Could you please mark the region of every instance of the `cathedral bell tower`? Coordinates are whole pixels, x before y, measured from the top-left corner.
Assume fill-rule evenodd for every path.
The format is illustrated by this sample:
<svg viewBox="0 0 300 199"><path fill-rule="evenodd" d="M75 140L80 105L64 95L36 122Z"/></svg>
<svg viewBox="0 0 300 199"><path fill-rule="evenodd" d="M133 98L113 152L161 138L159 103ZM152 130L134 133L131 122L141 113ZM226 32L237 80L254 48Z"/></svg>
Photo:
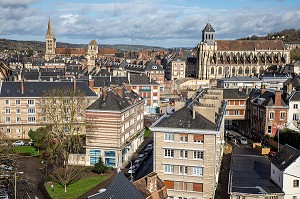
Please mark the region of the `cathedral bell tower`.
<svg viewBox="0 0 300 199"><path fill-rule="evenodd" d="M50 20L50 16L48 22L48 27L46 37L46 47L45 56L45 60L49 60L55 57L56 41L52 28L51 22Z"/></svg>
<svg viewBox="0 0 300 199"><path fill-rule="evenodd" d="M205 27L202 32L202 42L207 42L209 44L213 44L215 37L215 30L213 28L210 23L207 23Z"/></svg>

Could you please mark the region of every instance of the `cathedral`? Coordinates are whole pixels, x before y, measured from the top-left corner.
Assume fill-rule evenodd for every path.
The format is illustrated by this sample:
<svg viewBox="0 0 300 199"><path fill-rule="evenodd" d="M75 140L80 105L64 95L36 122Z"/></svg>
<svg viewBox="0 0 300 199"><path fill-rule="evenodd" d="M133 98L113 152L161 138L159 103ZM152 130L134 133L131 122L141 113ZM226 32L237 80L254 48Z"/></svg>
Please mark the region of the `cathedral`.
<svg viewBox="0 0 300 199"><path fill-rule="evenodd" d="M56 45L56 41L52 28L51 22L49 16L48 26L46 36L46 43L45 60L50 60L54 58L70 57L75 56L84 56L86 59L86 63L89 73L95 66L95 62L98 55L98 46L97 41L93 40L89 43L87 48L57 48Z"/></svg>
<svg viewBox="0 0 300 199"><path fill-rule="evenodd" d="M198 45L198 57L199 71L198 78L203 80L212 79L216 79L235 76L252 76L262 74L270 65L284 65L290 62L290 51L285 48L283 41L279 40L215 40L215 31L211 24L208 22L202 32L202 40Z"/></svg>

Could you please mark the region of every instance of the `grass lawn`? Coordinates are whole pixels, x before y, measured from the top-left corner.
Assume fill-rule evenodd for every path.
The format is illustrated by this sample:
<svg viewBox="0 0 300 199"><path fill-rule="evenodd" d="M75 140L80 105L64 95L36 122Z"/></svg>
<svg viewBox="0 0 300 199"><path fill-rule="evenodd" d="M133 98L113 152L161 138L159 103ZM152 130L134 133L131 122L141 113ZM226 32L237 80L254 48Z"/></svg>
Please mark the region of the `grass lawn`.
<svg viewBox="0 0 300 199"><path fill-rule="evenodd" d="M16 146L12 148L14 149L14 151L19 154L27 154L25 153L31 154L33 150L34 153L34 156L37 156L41 154L41 150L39 154L38 151L32 146Z"/></svg>
<svg viewBox="0 0 300 199"><path fill-rule="evenodd" d="M151 131L150 129L145 129L144 133L144 137L148 137L150 135Z"/></svg>
<svg viewBox="0 0 300 199"><path fill-rule="evenodd" d="M84 178L72 184L67 187L67 193L64 192L64 187L56 183L54 183L54 191L51 190L51 186L46 186L46 188L51 198L56 199L75 199L77 198L97 185L107 179L107 176L94 176L92 177Z"/></svg>

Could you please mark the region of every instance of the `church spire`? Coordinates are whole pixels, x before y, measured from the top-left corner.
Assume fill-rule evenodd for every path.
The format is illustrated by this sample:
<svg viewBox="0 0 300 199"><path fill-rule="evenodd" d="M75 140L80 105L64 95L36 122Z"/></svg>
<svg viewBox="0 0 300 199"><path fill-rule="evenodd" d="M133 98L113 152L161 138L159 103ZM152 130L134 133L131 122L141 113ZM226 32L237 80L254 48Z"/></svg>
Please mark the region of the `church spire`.
<svg viewBox="0 0 300 199"><path fill-rule="evenodd" d="M53 36L52 25L51 26L50 15L49 17L48 24L47 35L52 36Z"/></svg>

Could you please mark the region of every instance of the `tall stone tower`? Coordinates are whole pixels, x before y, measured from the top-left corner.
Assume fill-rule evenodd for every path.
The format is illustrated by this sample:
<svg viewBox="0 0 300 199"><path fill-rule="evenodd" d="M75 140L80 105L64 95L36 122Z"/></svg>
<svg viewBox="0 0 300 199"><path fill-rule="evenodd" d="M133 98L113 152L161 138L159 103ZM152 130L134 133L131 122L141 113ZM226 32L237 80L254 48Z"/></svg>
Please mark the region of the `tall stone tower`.
<svg viewBox="0 0 300 199"><path fill-rule="evenodd" d="M215 41L215 31L209 22L208 22L202 32L202 40L198 45L198 57L199 71L198 78L201 79L207 79L211 78L209 73L208 66L209 66L211 61L213 58L214 54L217 50L217 44Z"/></svg>
<svg viewBox="0 0 300 199"><path fill-rule="evenodd" d="M98 45L96 41L95 40L91 40L91 41L88 45L87 53L86 55L87 61L88 73L90 73L95 66L95 62L98 54Z"/></svg>
<svg viewBox="0 0 300 199"><path fill-rule="evenodd" d="M47 60L51 59L55 57L56 41L52 28L51 22L50 20L50 16L48 22L48 27L46 37L46 47L45 56L45 60Z"/></svg>

